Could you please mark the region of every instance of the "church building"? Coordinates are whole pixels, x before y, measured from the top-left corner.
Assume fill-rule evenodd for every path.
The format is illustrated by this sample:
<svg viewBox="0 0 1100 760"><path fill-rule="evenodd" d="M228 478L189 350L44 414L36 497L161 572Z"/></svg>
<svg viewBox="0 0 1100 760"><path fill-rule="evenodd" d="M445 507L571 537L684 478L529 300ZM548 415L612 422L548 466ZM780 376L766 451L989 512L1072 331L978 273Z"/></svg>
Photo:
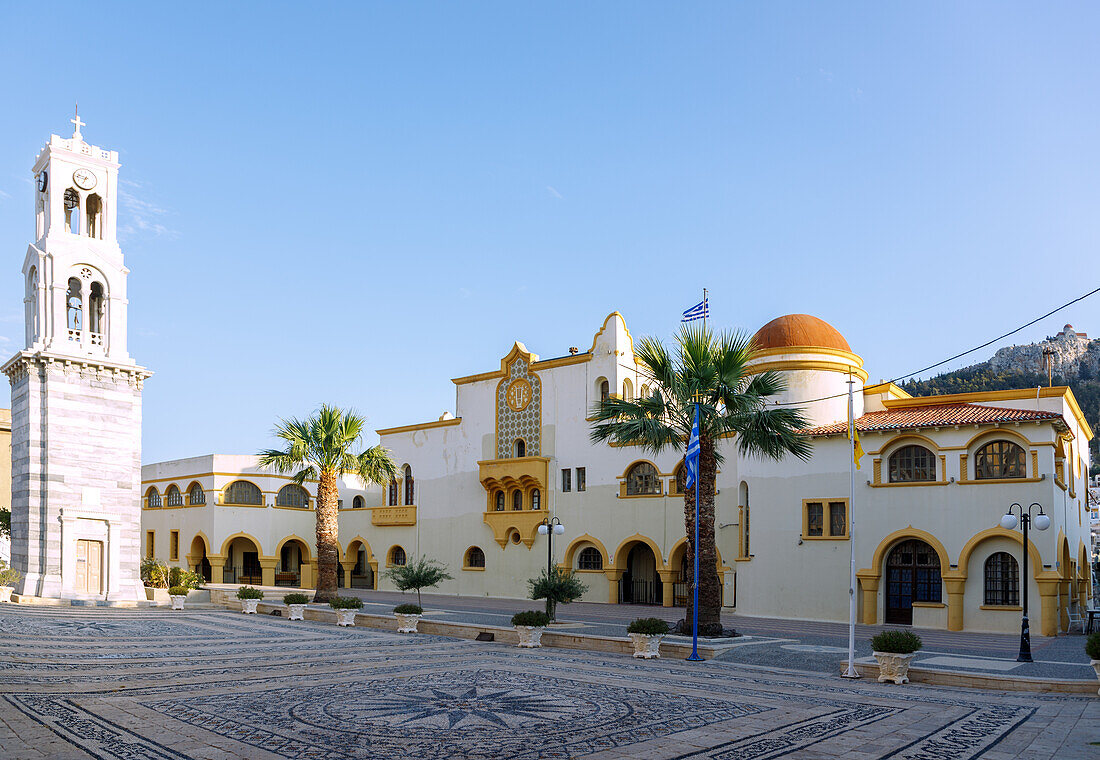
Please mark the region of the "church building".
<svg viewBox="0 0 1100 760"><path fill-rule="evenodd" d="M850 545L856 541L859 620L955 630L1015 632L1019 629L1022 583L1031 589L1033 628L1046 636L1068 628L1070 612L1089 602L1091 539L1085 501L1091 431L1068 387L914 398L891 383L868 384L863 360L833 326L810 315L778 317L755 332L754 371L777 370L789 384L779 401L801 407L810 419L811 460L741 458L729 443L717 479L716 528L724 606L743 614L815 620L847 621ZM342 585L392 589L382 572L422 554L443 561L455 577L440 587L441 593L524 598L528 580L546 566L549 538L555 564L574 569L588 587L584 600L614 604L684 605L688 593L681 454L668 450L657 457L637 446L591 443L591 408L601 398L650 394L651 387L624 319L617 311L606 318L586 348L544 360L518 342L487 372L455 378L456 407L431 420L377 431L399 465L400 477L382 489L342 482L340 523ZM145 553L202 569L215 581L240 582L242 573L267 583L309 583L316 571L312 527L316 483L290 494L288 481L256 469L254 458L214 457L146 465L143 471ZM1013 503L1040 505L1051 528L1030 533L1028 578L1022 575L1021 533L999 525ZM849 381L854 382L854 408L864 448L852 503L846 430ZM538 529L548 518L562 523L564 534L547 536ZM197 486L203 502L191 504L189 494Z"/></svg>
<svg viewBox="0 0 1100 760"><path fill-rule="evenodd" d="M139 577L141 404L143 382L151 373L136 364L127 351L127 270L117 239L118 153L85 142L78 116L72 138L53 135L34 161L34 237L23 260L25 347L1 366L11 385L12 565L23 573L19 594L55 598L128 603L146 599Z"/></svg>

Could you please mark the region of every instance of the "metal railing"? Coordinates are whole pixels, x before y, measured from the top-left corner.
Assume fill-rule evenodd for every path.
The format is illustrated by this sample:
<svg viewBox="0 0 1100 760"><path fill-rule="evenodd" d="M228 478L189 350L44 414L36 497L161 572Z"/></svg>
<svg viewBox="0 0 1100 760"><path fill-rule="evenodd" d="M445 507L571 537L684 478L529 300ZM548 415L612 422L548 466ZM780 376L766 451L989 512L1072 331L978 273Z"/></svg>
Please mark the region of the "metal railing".
<svg viewBox="0 0 1100 760"><path fill-rule="evenodd" d="M262 574L259 566L251 566L247 567L239 566L224 566L222 569L222 583L252 585L257 585L262 583Z"/></svg>
<svg viewBox="0 0 1100 760"><path fill-rule="evenodd" d="M629 580L624 578L619 581L619 602L625 604L640 604L655 605L661 603L661 581Z"/></svg>

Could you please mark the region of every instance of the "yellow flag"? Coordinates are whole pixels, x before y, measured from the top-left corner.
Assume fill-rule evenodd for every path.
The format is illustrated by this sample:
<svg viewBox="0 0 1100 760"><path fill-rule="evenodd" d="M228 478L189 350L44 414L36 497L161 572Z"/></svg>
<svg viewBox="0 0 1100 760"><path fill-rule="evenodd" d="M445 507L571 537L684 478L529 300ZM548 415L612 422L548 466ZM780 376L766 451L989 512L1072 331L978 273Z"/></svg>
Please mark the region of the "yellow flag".
<svg viewBox="0 0 1100 760"><path fill-rule="evenodd" d="M854 462L857 470L861 469L860 459L865 453L862 447L857 429L853 424L852 429L854 433Z"/></svg>

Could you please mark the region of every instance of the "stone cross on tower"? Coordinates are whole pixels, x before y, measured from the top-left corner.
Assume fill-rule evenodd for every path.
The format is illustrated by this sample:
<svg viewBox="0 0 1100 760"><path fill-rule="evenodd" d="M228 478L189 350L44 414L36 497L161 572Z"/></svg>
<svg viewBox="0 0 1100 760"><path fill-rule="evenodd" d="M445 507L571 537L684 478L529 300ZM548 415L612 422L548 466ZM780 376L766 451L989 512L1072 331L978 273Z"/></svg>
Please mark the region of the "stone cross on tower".
<svg viewBox="0 0 1100 760"><path fill-rule="evenodd" d="M70 120L75 126L73 138L78 139L82 139L81 127L87 125L79 119L78 110L78 103L75 108L75 118Z"/></svg>

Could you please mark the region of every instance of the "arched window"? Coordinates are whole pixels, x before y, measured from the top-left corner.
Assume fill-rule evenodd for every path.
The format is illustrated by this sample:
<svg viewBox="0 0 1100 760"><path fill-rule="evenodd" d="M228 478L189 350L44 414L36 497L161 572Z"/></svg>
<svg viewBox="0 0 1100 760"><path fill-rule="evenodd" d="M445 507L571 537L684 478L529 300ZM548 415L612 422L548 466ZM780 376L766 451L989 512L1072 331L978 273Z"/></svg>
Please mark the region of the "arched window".
<svg viewBox="0 0 1100 760"><path fill-rule="evenodd" d="M516 439L514 446L514 456L517 458L521 458L526 456L526 447L524 439Z"/></svg>
<svg viewBox="0 0 1100 760"><path fill-rule="evenodd" d="M174 484L169 486L165 494L165 504L170 507L183 506L183 497L181 492L177 486Z"/></svg>
<svg viewBox="0 0 1100 760"><path fill-rule="evenodd" d="M29 332L27 336L27 345L31 345L38 338L39 332L38 305L38 290L39 282L38 271L36 267L31 267L27 280L25 324Z"/></svg>
<svg viewBox="0 0 1100 760"><path fill-rule="evenodd" d="M936 456L928 449L919 445L908 445L900 448L889 456L889 482L905 482L936 481Z"/></svg>
<svg viewBox="0 0 1100 760"><path fill-rule="evenodd" d="M610 397L610 389L609 382L606 380L601 381L599 386L600 400L602 402L607 402Z"/></svg>
<svg viewBox="0 0 1100 760"><path fill-rule="evenodd" d="M505 496L504 492L498 490L495 494L495 511L505 511Z"/></svg>
<svg viewBox="0 0 1100 760"><path fill-rule="evenodd" d="M188 494L188 503L191 505L205 505L206 501L206 498L204 490L200 484L196 483L190 487Z"/></svg>
<svg viewBox="0 0 1100 760"><path fill-rule="evenodd" d="M398 484L396 479L391 479L388 487L387 502L388 506L398 506Z"/></svg>
<svg viewBox="0 0 1100 760"><path fill-rule="evenodd" d="M741 529L740 530L740 540L741 557L750 557L750 518L749 489L746 481L742 481L739 486L739 500Z"/></svg>
<svg viewBox="0 0 1100 760"><path fill-rule="evenodd" d="M70 331L81 331L83 323L83 305L82 288L80 280L76 278L69 278L66 296L67 316L67 326ZM70 333L70 339L74 339L73 333ZM77 332L77 339L80 333Z"/></svg>
<svg viewBox="0 0 1100 760"><path fill-rule="evenodd" d="M101 218L102 206L101 197L97 194L92 194L87 198L86 207L86 213L87 219L86 232L87 236L94 238L102 238L102 232Z"/></svg>
<svg viewBox="0 0 1100 760"><path fill-rule="evenodd" d="M230 484L224 491L224 504L248 505L263 505L263 500L262 493L258 487L249 481L239 480Z"/></svg>
<svg viewBox="0 0 1100 760"><path fill-rule="evenodd" d="M643 384L640 389L639 394L639 398L644 399L649 398L651 394L650 388L648 384Z"/></svg>
<svg viewBox="0 0 1100 760"><path fill-rule="evenodd" d="M64 196L65 227L73 234L79 234L80 215L79 213L80 199L79 195L75 189L70 188L65 191Z"/></svg>
<svg viewBox="0 0 1100 760"><path fill-rule="evenodd" d="M682 460L676 467L674 471L674 476L676 487L676 492L680 494L684 493L686 489L684 460Z"/></svg>
<svg viewBox="0 0 1100 760"><path fill-rule="evenodd" d="M651 464L647 462L640 462L631 467L627 474L626 484L627 495L658 495L662 493L661 483L657 469Z"/></svg>
<svg viewBox="0 0 1100 760"><path fill-rule="evenodd" d="M521 511L523 508L523 494L521 490L516 490L513 492L512 503L512 507L513 511Z"/></svg>
<svg viewBox="0 0 1100 760"><path fill-rule="evenodd" d="M531 510L539 510L541 507L541 494L539 489L533 489L531 493Z"/></svg>
<svg viewBox="0 0 1100 760"><path fill-rule="evenodd" d="M590 546L581 550L578 557L578 569L585 570L602 570L603 566L603 559L601 554L597 548Z"/></svg>
<svg viewBox="0 0 1100 760"><path fill-rule="evenodd" d="M365 507L365 499L361 496L358 495L354 497L352 505L353 509L361 509Z"/></svg>
<svg viewBox="0 0 1100 760"><path fill-rule="evenodd" d="M93 338L93 344L102 345L102 334L106 332L104 288L100 282L93 282L90 287L88 318L88 328L91 333L101 337L97 339Z"/></svg>
<svg viewBox="0 0 1100 760"><path fill-rule="evenodd" d="M404 471L404 505L413 505L415 493L414 482L411 466L405 464Z"/></svg>
<svg viewBox="0 0 1100 760"><path fill-rule="evenodd" d="M623 398L626 400L633 400L633 385L630 379L626 378L623 383Z"/></svg>
<svg viewBox="0 0 1100 760"><path fill-rule="evenodd" d="M1026 478L1025 463L1025 454L1023 448L1007 440L997 440L986 444L977 450L975 461L975 479Z"/></svg>
<svg viewBox="0 0 1100 760"><path fill-rule="evenodd" d="M467 551L464 560L464 566L470 568L485 568L485 556L483 550L476 546L472 546Z"/></svg>
<svg viewBox="0 0 1100 760"><path fill-rule="evenodd" d="M1019 605L1019 567L1015 558L1007 552L996 552L987 558L984 568L984 604L996 606L1014 606Z"/></svg>
<svg viewBox="0 0 1100 760"><path fill-rule="evenodd" d="M276 506L300 508L308 508L309 504L309 494L307 490L301 486L293 483L281 488L277 494L276 499Z"/></svg>
<svg viewBox="0 0 1100 760"><path fill-rule="evenodd" d="M407 560L405 550L400 546L395 546L391 548L389 555L389 564L393 566L405 566Z"/></svg>
<svg viewBox="0 0 1100 760"><path fill-rule="evenodd" d="M158 508L162 506L162 500L159 491L154 487L150 487L146 494L146 503L149 508Z"/></svg>

